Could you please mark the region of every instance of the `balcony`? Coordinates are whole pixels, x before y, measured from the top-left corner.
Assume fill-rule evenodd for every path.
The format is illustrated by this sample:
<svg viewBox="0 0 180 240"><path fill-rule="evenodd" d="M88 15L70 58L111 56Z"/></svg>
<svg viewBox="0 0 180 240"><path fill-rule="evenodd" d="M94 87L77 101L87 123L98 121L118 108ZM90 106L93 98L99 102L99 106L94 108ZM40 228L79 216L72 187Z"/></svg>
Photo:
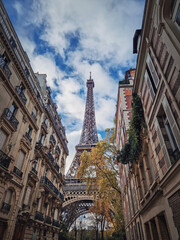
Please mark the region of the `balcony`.
<svg viewBox="0 0 180 240"><path fill-rule="evenodd" d="M2 204L2 208L1 209L6 212L9 212L11 207L11 205L7 203L3 202Z"/></svg>
<svg viewBox="0 0 180 240"><path fill-rule="evenodd" d="M23 174L22 172L23 171L19 170L15 165L13 171L17 176L19 176L21 179Z"/></svg>
<svg viewBox="0 0 180 240"><path fill-rule="evenodd" d="M44 220L43 215L41 212L37 211L36 210L35 218L36 220L43 221Z"/></svg>
<svg viewBox="0 0 180 240"><path fill-rule="evenodd" d="M26 137L30 142L31 144L32 139L29 134L27 131L25 135Z"/></svg>
<svg viewBox="0 0 180 240"><path fill-rule="evenodd" d="M60 225L59 221L53 219L53 226L60 227Z"/></svg>
<svg viewBox="0 0 180 240"><path fill-rule="evenodd" d="M51 135L50 138L50 140L54 146L56 145L56 141L53 135Z"/></svg>
<svg viewBox="0 0 180 240"><path fill-rule="evenodd" d="M0 166L7 169L9 168L9 165L11 161L11 158L1 150L0 151Z"/></svg>
<svg viewBox="0 0 180 240"><path fill-rule="evenodd" d="M35 112L32 112L32 116L35 122L37 122L37 119L35 114L33 113Z"/></svg>
<svg viewBox="0 0 180 240"><path fill-rule="evenodd" d="M7 77L9 79L12 73L11 72L7 64L3 58L4 57L0 56L0 67L3 71Z"/></svg>
<svg viewBox="0 0 180 240"><path fill-rule="evenodd" d="M61 151L59 147L60 146L56 146L56 150L58 153L59 155L61 152Z"/></svg>
<svg viewBox="0 0 180 240"><path fill-rule="evenodd" d="M18 121L12 112L7 108L5 108L3 113L2 116L6 118L15 129L17 130L17 129L19 122Z"/></svg>
<svg viewBox="0 0 180 240"><path fill-rule="evenodd" d="M49 190L50 190L55 194L57 194L55 195L63 201L64 199L63 194L61 194L58 190L49 179L45 176L43 177L41 177L40 184L45 185L47 186Z"/></svg>
<svg viewBox="0 0 180 240"><path fill-rule="evenodd" d="M45 216L45 223L50 224L51 224L51 218L49 216Z"/></svg>

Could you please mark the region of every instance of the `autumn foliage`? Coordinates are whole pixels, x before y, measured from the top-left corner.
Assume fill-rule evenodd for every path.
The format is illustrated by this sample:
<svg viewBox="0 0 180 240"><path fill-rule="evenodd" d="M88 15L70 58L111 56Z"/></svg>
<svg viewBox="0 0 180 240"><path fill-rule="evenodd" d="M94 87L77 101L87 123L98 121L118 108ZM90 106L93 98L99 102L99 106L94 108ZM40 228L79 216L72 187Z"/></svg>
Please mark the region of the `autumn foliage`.
<svg viewBox="0 0 180 240"><path fill-rule="evenodd" d="M119 232L123 231L124 227L123 215L122 211L121 200L121 192L119 184L119 180L118 165L116 159L116 148L114 143L115 139L115 134L114 129L106 129L106 138L101 141L97 143L96 147L93 147L90 153L84 151L80 159L81 163L77 175L77 177L86 181L87 185L87 192L94 195L94 206L90 208L90 211L102 217L103 220L106 219L106 225L107 229L111 229L110 233L114 232L112 231ZM101 231L105 230L104 229L105 223L102 221Z"/></svg>

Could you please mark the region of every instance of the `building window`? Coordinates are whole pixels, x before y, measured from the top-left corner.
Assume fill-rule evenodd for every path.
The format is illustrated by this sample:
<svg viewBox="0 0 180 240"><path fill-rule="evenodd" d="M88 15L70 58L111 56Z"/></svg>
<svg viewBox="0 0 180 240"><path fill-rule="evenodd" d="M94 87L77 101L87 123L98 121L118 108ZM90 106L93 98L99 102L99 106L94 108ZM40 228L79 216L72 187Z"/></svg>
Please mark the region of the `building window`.
<svg viewBox="0 0 180 240"><path fill-rule="evenodd" d="M11 118L11 117L16 115L18 107L17 106L14 102L13 102L9 110L9 114L10 114L9 118Z"/></svg>
<svg viewBox="0 0 180 240"><path fill-rule="evenodd" d="M36 123L37 119L37 110L34 106L32 113L32 116Z"/></svg>
<svg viewBox="0 0 180 240"><path fill-rule="evenodd" d="M155 179L155 175L152 161L153 161L151 158L150 153L148 147L147 149L147 163L149 168L150 174L150 181L151 185L152 183Z"/></svg>
<svg viewBox="0 0 180 240"><path fill-rule="evenodd" d="M1 60L2 58L4 62L7 66L10 62L10 60L6 53L7 52L4 52L1 57Z"/></svg>
<svg viewBox="0 0 180 240"><path fill-rule="evenodd" d="M22 83L18 86L18 90L19 92L17 93L24 93L25 89L24 85Z"/></svg>
<svg viewBox="0 0 180 240"><path fill-rule="evenodd" d="M154 97L156 93L159 83L160 80L155 68L155 67L152 61L150 54L148 53L146 61L147 64L146 65L145 79L147 83L152 99L154 99Z"/></svg>
<svg viewBox="0 0 180 240"><path fill-rule="evenodd" d="M29 206L30 201L31 197L30 198L32 189L30 186L27 186L26 192L24 200L24 205Z"/></svg>
<svg viewBox="0 0 180 240"><path fill-rule="evenodd" d="M45 173L45 177L48 177L48 174L49 170L50 169L46 168Z"/></svg>
<svg viewBox="0 0 180 240"><path fill-rule="evenodd" d="M0 131L0 150L4 148L3 147L5 144L8 136L5 131L4 132L1 128Z"/></svg>
<svg viewBox="0 0 180 240"><path fill-rule="evenodd" d="M180 27L180 5L179 1L172 1L171 10L172 20L178 27L179 29Z"/></svg>
<svg viewBox="0 0 180 240"><path fill-rule="evenodd" d="M29 124L27 131L26 134L25 134L29 141L31 142L32 141L31 136L32 132L32 128Z"/></svg>
<svg viewBox="0 0 180 240"><path fill-rule="evenodd" d="M41 144L45 143L44 142L45 137L44 134L41 134L40 137L39 143Z"/></svg>
<svg viewBox="0 0 180 240"><path fill-rule="evenodd" d="M54 220L57 220L58 214L58 209L55 209L54 214Z"/></svg>
<svg viewBox="0 0 180 240"><path fill-rule="evenodd" d="M143 161L140 166L142 177L143 186L144 194L147 192L148 188L148 186L146 176L146 172L145 171Z"/></svg>
<svg viewBox="0 0 180 240"><path fill-rule="evenodd" d="M25 157L25 154L21 149L19 152L18 158L16 164L16 169L17 167L20 171L22 168Z"/></svg>
<svg viewBox="0 0 180 240"><path fill-rule="evenodd" d="M6 192L5 196L4 201L2 204L2 210L7 211L5 212L9 212L11 206L12 194L13 193L11 189L8 189Z"/></svg>
<svg viewBox="0 0 180 240"><path fill-rule="evenodd" d="M155 125L160 143L162 152L163 152L167 167L170 167L170 165L179 159L180 155L180 150L179 152L180 147L180 143L178 140L180 137L180 133L170 107L166 97L165 96L162 102L162 106L160 108L157 119L155 123Z"/></svg>
<svg viewBox="0 0 180 240"><path fill-rule="evenodd" d="M37 156L33 164L33 169L37 170L38 163L38 159Z"/></svg>

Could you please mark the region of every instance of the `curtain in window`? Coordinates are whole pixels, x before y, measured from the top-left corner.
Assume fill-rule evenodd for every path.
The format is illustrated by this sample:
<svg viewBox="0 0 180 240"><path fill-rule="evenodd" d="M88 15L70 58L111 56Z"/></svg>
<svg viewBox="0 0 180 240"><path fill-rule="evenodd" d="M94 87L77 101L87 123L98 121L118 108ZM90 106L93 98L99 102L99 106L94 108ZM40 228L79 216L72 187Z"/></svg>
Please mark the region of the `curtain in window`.
<svg viewBox="0 0 180 240"><path fill-rule="evenodd" d="M4 201L5 203L10 204L11 201L12 191L8 189L6 193L6 195Z"/></svg>
<svg viewBox="0 0 180 240"><path fill-rule="evenodd" d="M19 153L18 158L16 163L16 167L20 170L22 169L23 161L25 157L25 153L24 152L20 150Z"/></svg>
<svg viewBox="0 0 180 240"><path fill-rule="evenodd" d="M0 130L0 151L2 149L6 141L8 135L1 129Z"/></svg>
<svg viewBox="0 0 180 240"><path fill-rule="evenodd" d="M58 209L55 209L54 214L54 220L57 220L58 214Z"/></svg>
<svg viewBox="0 0 180 240"><path fill-rule="evenodd" d="M24 204L27 205L29 204L30 196L31 192L31 188L29 185L26 190L26 194L24 200Z"/></svg>

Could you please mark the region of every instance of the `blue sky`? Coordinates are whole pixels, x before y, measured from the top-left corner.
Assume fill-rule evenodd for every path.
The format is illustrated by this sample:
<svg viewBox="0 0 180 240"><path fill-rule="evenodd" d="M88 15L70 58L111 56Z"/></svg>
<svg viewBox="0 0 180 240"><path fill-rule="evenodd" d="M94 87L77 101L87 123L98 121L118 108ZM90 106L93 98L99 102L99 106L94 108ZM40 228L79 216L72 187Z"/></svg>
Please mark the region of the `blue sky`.
<svg viewBox="0 0 180 240"><path fill-rule="evenodd" d="M133 37L135 30L141 28L144 5L144 0L55 0L51 1L47 0L3 0L3 2L24 49L28 55L34 72L47 73L47 82L52 90L52 96L58 107L58 111L62 117L62 121L66 128L66 134L69 142L68 146L70 153L66 164L68 168L75 154L75 145L79 143L83 120L85 107L86 93L86 81L89 77L90 70L95 83L94 94L97 127L99 136L99 139L103 138L105 129L113 126L113 121L115 114L118 85L119 80L123 80L124 73L127 69L136 67L136 55L132 55Z"/></svg>

